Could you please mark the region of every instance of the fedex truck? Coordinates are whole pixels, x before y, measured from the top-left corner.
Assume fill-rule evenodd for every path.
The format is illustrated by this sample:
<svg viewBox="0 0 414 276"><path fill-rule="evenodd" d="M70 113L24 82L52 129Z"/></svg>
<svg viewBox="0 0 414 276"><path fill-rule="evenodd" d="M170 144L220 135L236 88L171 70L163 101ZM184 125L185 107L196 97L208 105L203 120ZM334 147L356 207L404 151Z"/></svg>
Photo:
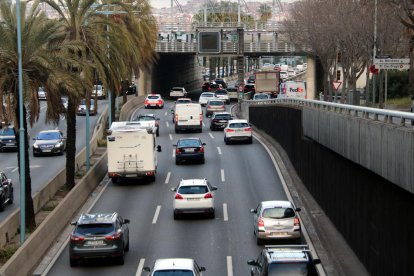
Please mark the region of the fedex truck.
<svg viewBox="0 0 414 276"><path fill-rule="evenodd" d="M155 182L155 178L157 170L157 152L161 152L161 146L156 146L156 134L152 129L148 129L139 122L113 122L110 129L107 132L107 148L108 170L108 175L114 184L124 179L138 179L147 178Z"/></svg>
<svg viewBox="0 0 414 276"><path fill-rule="evenodd" d="M278 95L277 98L303 98L303 99L307 98L306 93L306 82L304 81L286 81L280 84L280 90Z"/></svg>

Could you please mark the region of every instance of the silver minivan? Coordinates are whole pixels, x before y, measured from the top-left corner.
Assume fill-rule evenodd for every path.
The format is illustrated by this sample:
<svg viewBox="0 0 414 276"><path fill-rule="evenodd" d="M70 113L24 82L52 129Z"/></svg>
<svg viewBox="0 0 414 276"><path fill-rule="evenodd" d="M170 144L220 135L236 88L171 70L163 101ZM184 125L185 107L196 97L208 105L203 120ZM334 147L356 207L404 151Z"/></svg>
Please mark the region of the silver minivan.
<svg viewBox="0 0 414 276"><path fill-rule="evenodd" d="M290 201L263 201L258 205L256 209L249 210L254 214L254 233L258 245L262 245L265 240L283 240L288 239L300 242L301 240L301 230L299 218L297 214L300 210L300 208L296 208Z"/></svg>

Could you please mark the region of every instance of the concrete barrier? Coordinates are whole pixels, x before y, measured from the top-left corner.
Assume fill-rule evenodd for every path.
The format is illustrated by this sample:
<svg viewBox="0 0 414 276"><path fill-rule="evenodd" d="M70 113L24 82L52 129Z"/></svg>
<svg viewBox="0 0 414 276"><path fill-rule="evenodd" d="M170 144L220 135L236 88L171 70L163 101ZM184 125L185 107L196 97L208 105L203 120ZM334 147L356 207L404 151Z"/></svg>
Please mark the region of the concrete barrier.
<svg viewBox="0 0 414 276"><path fill-rule="evenodd" d="M126 121L129 119L128 117L132 110L134 108L138 105L143 103L146 97L147 96L130 96L129 98L128 96L128 101L122 107L120 113L119 121Z"/></svg>

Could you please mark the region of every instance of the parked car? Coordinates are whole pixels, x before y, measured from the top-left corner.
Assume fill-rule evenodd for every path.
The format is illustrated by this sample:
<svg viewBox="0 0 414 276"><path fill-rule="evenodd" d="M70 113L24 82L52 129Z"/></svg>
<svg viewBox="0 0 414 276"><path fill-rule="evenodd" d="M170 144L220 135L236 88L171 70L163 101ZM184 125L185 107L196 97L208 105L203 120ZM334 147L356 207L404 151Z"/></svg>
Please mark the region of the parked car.
<svg viewBox="0 0 414 276"><path fill-rule="evenodd" d="M175 150L175 155L176 165L180 165L182 161L197 161L200 163L204 164L205 162L204 151L205 151L204 147L206 144L202 142L200 138L180 138L177 143L178 144L174 144Z"/></svg>
<svg viewBox="0 0 414 276"><path fill-rule="evenodd" d="M215 94L211 92L205 92L201 93L201 94L199 98L199 103L201 106L205 106L207 104L208 100L214 99L215 98Z"/></svg>
<svg viewBox="0 0 414 276"><path fill-rule="evenodd" d="M86 99L82 99L78 107L77 111L77 115L86 115L87 107L87 103ZM90 115L96 115L97 113L97 106L95 105L95 101L94 99L90 99L89 114Z"/></svg>
<svg viewBox="0 0 414 276"><path fill-rule="evenodd" d="M183 87L173 87L170 91L170 95L169 93L170 98L183 98L187 97L187 92L185 88Z"/></svg>
<svg viewBox="0 0 414 276"><path fill-rule="evenodd" d="M210 128L211 130L222 129L226 127L228 123L228 121L233 119L231 113L227 112L214 112L210 120Z"/></svg>
<svg viewBox="0 0 414 276"><path fill-rule="evenodd" d="M14 190L12 180L8 178L4 172L0 171L0 212L4 211L4 209L6 204L12 204L14 200Z"/></svg>
<svg viewBox="0 0 414 276"><path fill-rule="evenodd" d="M301 230L300 221L297 213L301 209L295 207L291 201L262 201L255 209L251 209L251 213L253 213L254 234L258 245L263 244L265 240L284 240L288 239L290 240L301 241Z"/></svg>
<svg viewBox="0 0 414 276"><path fill-rule="evenodd" d="M140 122L142 126L148 129L150 129L155 133L156 133L157 138L159 135L159 120L161 120L154 115L156 114L141 114L132 119L132 121L136 121Z"/></svg>
<svg viewBox="0 0 414 276"><path fill-rule="evenodd" d="M220 78L216 78L214 82L218 84L221 84L222 88L226 89L227 87L227 83L224 79Z"/></svg>
<svg viewBox="0 0 414 276"><path fill-rule="evenodd" d="M253 97L253 100L257 101L262 100L266 100L270 99L270 95L269 95L265 93L257 93L259 94L255 94Z"/></svg>
<svg viewBox="0 0 414 276"><path fill-rule="evenodd" d="M225 104L229 104L230 102L230 100L227 90L223 89L219 89L215 91L215 95L216 99L224 100Z"/></svg>
<svg viewBox="0 0 414 276"><path fill-rule="evenodd" d="M38 156L44 154L44 155L57 154L63 155L66 149L66 138L60 130L46 130L44 131L40 131L37 136L32 139L36 142L32 145L33 156Z"/></svg>
<svg viewBox="0 0 414 276"><path fill-rule="evenodd" d="M174 276L172 275L181 276L202 276L204 271L206 271L205 267L199 266L196 261L192 259L180 258L169 258L167 259L157 259L152 269L149 267L143 267L143 271L149 272L151 276Z"/></svg>
<svg viewBox="0 0 414 276"><path fill-rule="evenodd" d="M44 87L39 87L38 90L38 99L41 100L46 100L47 98L47 92L46 92Z"/></svg>
<svg viewBox="0 0 414 276"><path fill-rule="evenodd" d="M215 218L214 192L218 188L214 186L211 186L209 182L205 179L182 179L177 188L170 188L175 194L173 206L174 219L178 219L181 214L190 213L188 214L199 213L208 214L211 218Z"/></svg>
<svg viewBox="0 0 414 276"><path fill-rule="evenodd" d="M206 117L210 117L214 112L220 112L225 111L225 102L222 100L210 100L207 102L206 109Z"/></svg>
<svg viewBox="0 0 414 276"><path fill-rule="evenodd" d="M224 141L227 145L235 141L247 141L250 145L253 141L252 133L252 129L249 123L245 120L239 119L241 120L229 120L227 125L224 129Z"/></svg>
<svg viewBox="0 0 414 276"><path fill-rule="evenodd" d="M93 85L93 88L91 93L91 97L93 97L97 96L98 99L103 99L105 97L105 93L104 88L102 85Z"/></svg>
<svg viewBox="0 0 414 276"><path fill-rule="evenodd" d="M310 253L309 247L306 245L285 245L283 246L269 246L264 248L256 260L248 260L247 264L252 266L250 276L288 275L318 276L315 265L320 263L320 259L313 259Z"/></svg>
<svg viewBox="0 0 414 276"><path fill-rule="evenodd" d="M18 145L16 139L16 132L13 126L9 125L5 126L3 126L0 130L0 151L3 151L10 150L14 151L18 149Z"/></svg>
<svg viewBox="0 0 414 276"><path fill-rule="evenodd" d="M153 107L162 109L164 106L164 101L161 96L160 94L151 94L147 96L144 102L144 106L147 110L147 108L151 108Z"/></svg>
<svg viewBox="0 0 414 276"><path fill-rule="evenodd" d="M70 236L69 254L70 266L77 266L82 259L91 258L102 258L106 257L115 258L118 264L123 265L124 261L125 252L129 251L129 229L128 227L129 219L123 219L119 214L114 212L115 213L100 213L82 214L77 221L70 223L75 226L75 227Z"/></svg>

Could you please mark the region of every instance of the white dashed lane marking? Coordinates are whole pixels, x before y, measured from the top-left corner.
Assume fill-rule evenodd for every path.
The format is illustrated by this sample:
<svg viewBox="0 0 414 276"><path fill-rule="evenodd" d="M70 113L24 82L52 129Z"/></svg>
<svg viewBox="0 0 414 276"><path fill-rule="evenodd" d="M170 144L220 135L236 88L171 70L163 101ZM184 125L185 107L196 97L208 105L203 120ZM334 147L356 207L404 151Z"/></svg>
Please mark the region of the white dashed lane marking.
<svg viewBox="0 0 414 276"><path fill-rule="evenodd" d="M214 139L214 136L210 133L208 133L211 138Z"/></svg>
<svg viewBox="0 0 414 276"><path fill-rule="evenodd" d="M218 153L220 156L222 153L221 148L219 147L217 147Z"/></svg>
<svg viewBox="0 0 414 276"><path fill-rule="evenodd" d="M168 128L169 126L169 122L167 120L166 125Z"/></svg>
<svg viewBox="0 0 414 276"><path fill-rule="evenodd" d="M221 181L224 182L225 182L225 176L224 171L225 170L221 169Z"/></svg>
<svg viewBox="0 0 414 276"><path fill-rule="evenodd" d="M228 215L227 204L225 203L223 203L223 217L224 221L228 221Z"/></svg>
<svg viewBox="0 0 414 276"><path fill-rule="evenodd" d="M232 258L231 256L227 256L227 275L229 276L233 276L233 271Z"/></svg>
<svg viewBox="0 0 414 276"><path fill-rule="evenodd" d="M170 141L171 140L173 140L173 138L172 134L169 134Z"/></svg>
<svg viewBox="0 0 414 276"><path fill-rule="evenodd" d="M171 173L172 172L168 172L166 177L165 184L168 184L170 179Z"/></svg>
<svg viewBox="0 0 414 276"><path fill-rule="evenodd" d="M145 261L145 259L143 258L141 259L140 259L137 270L135 276L141 276L143 269Z"/></svg>
<svg viewBox="0 0 414 276"><path fill-rule="evenodd" d="M156 224L160 211L161 207L162 206L158 205L155 212L154 217L152 221L152 224Z"/></svg>

